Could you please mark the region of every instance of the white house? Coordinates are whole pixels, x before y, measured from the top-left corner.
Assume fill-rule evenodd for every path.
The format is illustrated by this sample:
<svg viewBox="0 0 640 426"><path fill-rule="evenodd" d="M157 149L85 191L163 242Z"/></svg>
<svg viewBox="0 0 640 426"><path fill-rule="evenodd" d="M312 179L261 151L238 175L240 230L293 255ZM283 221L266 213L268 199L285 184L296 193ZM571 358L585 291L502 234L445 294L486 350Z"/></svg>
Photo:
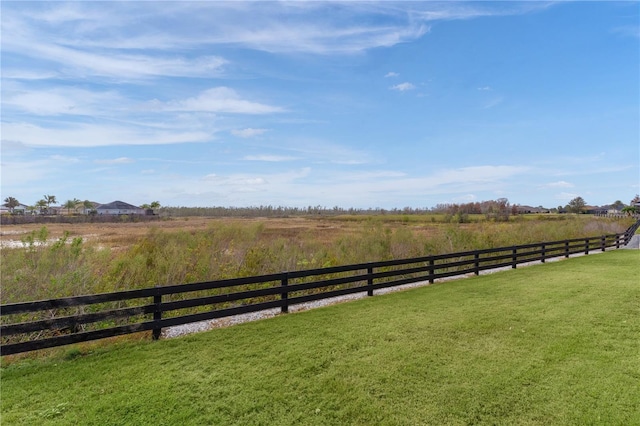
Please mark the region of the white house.
<svg viewBox="0 0 640 426"><path fill-rule="evenodd" d="M120 201L114 201L107 204L102 204L96 207L96 211L99 216L104 214L111 215L132 215L130 214L145 215L145 210L139 207Z"/></svg>

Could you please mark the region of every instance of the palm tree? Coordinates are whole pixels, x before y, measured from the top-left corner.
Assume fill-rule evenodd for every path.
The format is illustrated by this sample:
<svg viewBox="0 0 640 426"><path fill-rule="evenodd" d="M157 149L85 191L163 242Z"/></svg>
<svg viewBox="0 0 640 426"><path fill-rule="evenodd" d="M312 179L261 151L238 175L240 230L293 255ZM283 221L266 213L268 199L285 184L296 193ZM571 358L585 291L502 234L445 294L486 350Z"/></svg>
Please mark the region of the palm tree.
<svg viewBox="0 0 640 426"><path fill-rule="evenodd" d="M150 208L155 210L161 207L161 205L159 201L154 201L150 204Z"/></svg>
<svg viewBox="0 0 640 426"><path fill-rule="evenodd" d="M49 213L50 208L51 204L53 204L57 203L56 197L53 195L44 195L44 199L47 206L47 213Z"/></svg>
<svg viewBox="0 0 640 426"><path fill-rule="evenodd" d="M4 206L8 208L9 208L10 212L13 214L15 207L19 206L20 204L18 200L16 198L12 197L8 197L4 199L5 203Z"/></svg>
<svg viewBox="0 0 640 426"><path fill-rule="evenodd" d="M70 210L73 209L75 210L77 208L79 201L79 200L74 198L73 200L67 200L65 204L64 203L64 208L68 209L67 210L67 213L70 214Z"/></svg>
<svg viewBox="0 0 640 426"><path fill-rule="evenodd" d="M637 213L638 211L638 209L636 207L632 206L626 206L620 211L624 213L625 213L629 216L631 216Z"/></svg>
<svg viewBox="0 0 640 426"><path fill-rule="evenodd" d="M92 202L88 200L84 200L84 201L82 204L82 205L84 209L84 214L89 214L90 211L93 210L94 206Z"/></svg>
<svg viewBox="0 0 640 426"><path fill-rule="evenodd" d="M39 209L40 213L41 215L43 211L46 211L47 205L47 203L43 198L36 203L36 207Z"/></svg>
<svg viewBox="0 0 640 426"><path fill-rule="evenodd" d="M82 201L76 198L75 198L72 200L75 204L74 209L74 213L77 213L78 208L81 206L82 206Z"/></svg>

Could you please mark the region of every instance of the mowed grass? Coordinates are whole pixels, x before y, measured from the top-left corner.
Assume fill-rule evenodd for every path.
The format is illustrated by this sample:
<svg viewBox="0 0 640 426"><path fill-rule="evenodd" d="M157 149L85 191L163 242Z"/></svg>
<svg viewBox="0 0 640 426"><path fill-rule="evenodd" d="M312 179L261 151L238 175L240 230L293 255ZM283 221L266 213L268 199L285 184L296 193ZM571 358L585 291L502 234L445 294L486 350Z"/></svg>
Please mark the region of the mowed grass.
<svg viewBox="0 0 640 426"><path fill-rule="evenodd" d="M123 343L91 350L69 349L65 355L8 363L1 369L2 425L64 424L103 425L350 425L488 424L523 425L576 424L631 425L640 423L640 251L618 250L424 287L245 324L171 340Z"/></svg>

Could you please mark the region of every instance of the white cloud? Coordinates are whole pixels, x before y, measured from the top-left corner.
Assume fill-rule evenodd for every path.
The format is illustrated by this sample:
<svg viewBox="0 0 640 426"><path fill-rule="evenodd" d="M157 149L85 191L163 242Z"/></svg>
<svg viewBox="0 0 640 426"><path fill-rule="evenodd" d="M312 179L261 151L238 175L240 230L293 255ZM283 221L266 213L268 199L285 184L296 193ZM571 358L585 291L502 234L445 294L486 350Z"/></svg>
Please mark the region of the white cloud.
<svg viewBox="0 0 640 426"><path fill-rule="evenodd" d="M401 92L415 89L415 86L412 84L408 82L404 82L390 87L390 89L394 90L401 91Z"/></svg>
<svg viewBox="0 0 640 426"><path fill-rule="evenodd" d="M100 112L110 108L109 114L114 114L113 108L119 109L128 102L115 92L100 92L71 88L55 88L40 90L32 90L24 89L20 86L16 86L2 97L3 110L12 107L36 115L90 115L94 116Z"/></svg>
<svg viewBox="0 0 640 426"><path fill-rule="evenodd" d="M271 52L294 52L317 54L351 54L374 48L388 47L417 39L429 32L431 22L441 20L468 19L485 16L521 14L548 7L548 3L531 2L495 5L478 3L424 2L395 3L391 2L192 2L167 3L147 2L114 2L40 3L28 2L28 6L10 2L3 6L3 50L58 64L52 67L71 74L84 73L109 77L130 78L171 75L207 77L221 72L226 60L215 56L191 58L130 54L145 49L151 50L172 49L182 52L204 48L209 51L218 46L231 46Z"/></svg>
<svg viewBox="0 0 640 426"><path fill-rule="evenodd" d="M484 86L482 87L478 87L477 90L480 91L490 91L493 89L489 86Z"/></svg>
<svg viewBox="0 0 640 426"><path fill-rule="evenodd" d="M244 138L248 138L261 135L267 132L268 130L269 129L253 128L247 128L243 129L235 129L231 130L231 134L238 137Z"/></svg>
<svg viewBox="0 0 640 426"><path fill-rule="evenodd" d="M297 158L303 158L318 164L347 164L351 165L358 164L364 164L376 162L372 155L367 151L335 143L331 141L322 138L306 137L295 137L281 142L278 149L290 152Z"/></svg>
<svg viewBox="0 0 640 426"><path fill-rule="evenodd" d="M203 77L220 76L222 68L227 62L224 58L213 56L203 56L192 58L172 56L172 57L148 54L144 55L126 53L111 49L104 51L96 51L96 49L85 49L81 46L69 47L77 44L76 40L69 40L60 44L49 41L55 36L51 34L13 34L8 37L3 30L3 50L31 58L37 60L39 64L48 63L50 69L55 69L58 74L65 76L95 76L128 79L133 79L164 76L183 77Z"/></svg>
<svg viewBox="0 0 640 426"><path fill-rule="evenodd" d="M575 186L574 184L564 181L558 181L556 182L549 183L545 186L547 187L552 188L570 188Z"/></svg>
<svg viewBox="0 0 640 426"><path fill-rule="evenodd" d="M394 72L389 72L383 77L387 78L392 77L398 77L399 75L398 73Z"/></svg>
<svg viewBox="0 0 640 426"><path fill-rule="evenodd" d="M297 158L289 156L267 155L250 155L243 157L243 160L252 161L278 162L291 161Z"/></svg>
<svg viewBox="0 0 640 426"><path fill-rule="evenodd" d="M182 100L165 102L155 101L148 104L151 108L166 111L193 111L223 113L256 114L265 114L283 112L282 108L243 99L232 89L227 87L222 86L205 90L198 95L194 97Z"/></svg>
<svg viewBox="0 0 640 426"><path fill-rule="evenodd" d="M77 157L72 157L61 155L55 154L57 155L52 155L49 157L50 159L58 164L75 164L80 162L80 159L76 158Z"/></svg>
<svg viewBox="0 0 640 426"><path fill-rule="evenodd" d="M98 164L116 165L117 164L127 164L132 163L135 161L133 159L126 157L121 157L119 158L111 159L95 160L94 162Z"/></svg>
<svg viewBox="0 0 640 426"><path fill-rule="evenodd" d="M202 131L191 131L185 130L165 131L143 128L102 125L80 124L71 125L65 128L47 128L28 123L3 123L3 139L18 141L28 146L86 147L129 145L161 145L168 144L206 141L213 137L210 133Z"/></svg>
<svg viewBox="0 0 640 426"><path fill-rule="evenodd" d="M33 70L14 68L7 68L2 69L2 79L29 80L44 80L56 78L60 75L56 72L48 71L43 71Z"/></svg>

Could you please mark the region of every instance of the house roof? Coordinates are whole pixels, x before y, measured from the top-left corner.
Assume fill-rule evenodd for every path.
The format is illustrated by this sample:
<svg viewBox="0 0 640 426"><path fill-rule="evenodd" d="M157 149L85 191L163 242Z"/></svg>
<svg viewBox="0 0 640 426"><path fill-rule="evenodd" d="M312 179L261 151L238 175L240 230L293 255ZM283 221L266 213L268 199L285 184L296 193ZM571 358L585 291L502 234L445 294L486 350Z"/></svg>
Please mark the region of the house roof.
<svg viewBox="0 0 640 426"><path fill-rule="evenodd" d="M125 210L140 209L140 207L132 205L128 203L121 201L113 201L113 202L106 204L102 204L100 205L95 209L100 210Z"/></svg>

